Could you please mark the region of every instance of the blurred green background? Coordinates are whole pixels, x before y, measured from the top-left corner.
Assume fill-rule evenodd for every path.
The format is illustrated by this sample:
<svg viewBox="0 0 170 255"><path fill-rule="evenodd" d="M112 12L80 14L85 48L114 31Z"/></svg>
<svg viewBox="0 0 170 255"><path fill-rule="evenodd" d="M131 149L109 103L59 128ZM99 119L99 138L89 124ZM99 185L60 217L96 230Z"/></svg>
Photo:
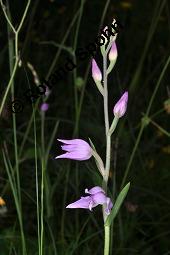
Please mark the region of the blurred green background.
<svg viewBox="0 0 170 255"><path fill-rule="evenodd" d="M12 87L15 91L15 98L23 99L23 92L29 88L36 89L34 70L39 78L48 78L56 69L64 65L68 56L76 62L74 53L77 47L84 47L95 40L97 35L101 28L111 23L114 18L118 19L124 27L117 36L118 59L114 69L109 76L108 86L109 90L109 100L110 122L113 117L112 108L125 89L129 91L128 109L125 117L121 119L112 140L112 147L111 170L109 181L109 193L114 201L123 183L131 182L131 188L112 229L111 255L137 254L144 255L170 255L170 122L169 118L170 110L169 56L170 52L170 2L163 0L138 1L130 0L123 1L83 0L48 0L40 1L31 1L27 15L19 35L19 53L22 63L17 69ZM71 139L73 137L92 140L101 156L104 157L105 149L105 139L103 113L103 101L94 84L91 74L91 56L84 61L77 61L77 68L65 75L64 79L56 83L48 98L41 96L33 106L24 100L23 112L15 114L11 112L11 94L9 93L0 118L0 196L4 199L6 206L0 204L0 255L38 254L38 242L37 206L36 188L39 187L39 203L44 202L44 207L39 210L40 224L43 228L44 242L42 254L66 255L77 254L103 254L103 228L101 208L97 207L93 212L82 210L71 210L65 209L66 205L79 198L84 193L84 189L97 185L101 185L101 180L93 160L81 162L54 159L61 151L57 138ZM1 8L0 15L0 67L1 71L0 94L1 102L11 74L10 67L15 59L15 54L11 51L14 40L14 33L10 31ZM5 1L13 26L17 27L23 14L27 1ZM50 105L48 110L44 115L40 110L40 106L44 99ZM95 58L102 69L102 60L99 48ZM27 253L23 253L23 240L25 240ZM44 192L42 196L42 179L44 184ZM29 69L28 62L34 69Z"/></svg>

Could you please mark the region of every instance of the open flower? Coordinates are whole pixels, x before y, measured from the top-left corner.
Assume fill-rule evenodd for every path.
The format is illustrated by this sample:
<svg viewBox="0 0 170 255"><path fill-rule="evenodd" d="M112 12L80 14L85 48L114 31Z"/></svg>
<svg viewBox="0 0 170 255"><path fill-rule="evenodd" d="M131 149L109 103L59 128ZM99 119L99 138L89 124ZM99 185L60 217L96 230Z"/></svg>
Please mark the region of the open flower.
<svg viewBox="0 0 170 255"><path fill-rule="evenodd" d="M81 139L76 139L68 140L56 139L59 141L63 143L64 145L61 146L62 150L66 151L67 152L61 155L56 157L56 159L61 158L66 158L76 160L80 160L80 161L89 159L92 155L92 149L89 145L88 143Z"/></svg>
<svg viewBox="0 0 170 255"><path fill-rule="evenodd" d="M70 204L65 208L79 208L88 209L91 211L93 210L91 209L95 207L98 205L105 205L105 212L108 216L110 213L111 209L113 206L111 199L108 197L106 195L104 191L101 187L97 186L96 186L89 190L87 189L85 189L85 193L88 193L89 195L90 196L82 197L78 200L77 201Z"/></svg>
<svg viewBox="0 0 170 255"><path fill-rule="evenodd" d="M119 118L123 116L125 113L127 108L128 96L128 92L125 92L119 100L114 107L113 112L115 116Z"/></svg>

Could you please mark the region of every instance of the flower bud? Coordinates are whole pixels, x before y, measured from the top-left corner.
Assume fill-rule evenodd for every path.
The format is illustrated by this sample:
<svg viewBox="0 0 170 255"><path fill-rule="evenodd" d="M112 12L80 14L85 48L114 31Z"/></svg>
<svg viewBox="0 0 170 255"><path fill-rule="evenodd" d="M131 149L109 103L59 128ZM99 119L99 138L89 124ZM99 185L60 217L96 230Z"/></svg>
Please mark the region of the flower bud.
<svg viewBox="0 0 170 255"><path fill-rule="evenodd" d="M116 117L121 118L125 113L127 108L128 96L128 92L125 92L119 100L114 107L113 112L115 116Z"/></svg>
<svg viewBox="0 0 170 255"><path fill-rule="evenodd" d="M107 70L107 74L109 74L111 72L115 65L117 59L118 53L117 54L117 49L115 41L115 39L112 43L112 44L108 57L110 61L110 62L109 66Z"/></svg>
<svg viewBox="0 0 170 255"><path fill-rule="evenodd" d="M102 75L100 70L95 60L93 58L92 61L92 76L95 82L96 81L100 81L100 83L102 79Z"/></svg>
<svg viewBox="0 0 170 255"><path fill-rule="evenodd" d="M115 41L113 41L109 54L109 59L110 61L114 61L115 62L117 58L118 52L117 54L117 49Z"/></svg>

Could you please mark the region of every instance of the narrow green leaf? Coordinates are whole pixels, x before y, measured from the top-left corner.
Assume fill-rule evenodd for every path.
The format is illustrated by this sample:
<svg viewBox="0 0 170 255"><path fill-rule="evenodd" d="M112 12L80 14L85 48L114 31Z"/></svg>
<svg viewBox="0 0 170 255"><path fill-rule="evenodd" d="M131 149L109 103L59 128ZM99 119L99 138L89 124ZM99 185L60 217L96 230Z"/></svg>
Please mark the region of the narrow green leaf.
<svg viewBox="0 0 170 255"><path fill-rule="evenodd" d="M110 226L112 222L115 218L116 217L123 202L128 192L130 185L130 181L122 190L118 196L115 203L113 208L110 214L107 218L106 223L105 221L105 226Z"/></svg>

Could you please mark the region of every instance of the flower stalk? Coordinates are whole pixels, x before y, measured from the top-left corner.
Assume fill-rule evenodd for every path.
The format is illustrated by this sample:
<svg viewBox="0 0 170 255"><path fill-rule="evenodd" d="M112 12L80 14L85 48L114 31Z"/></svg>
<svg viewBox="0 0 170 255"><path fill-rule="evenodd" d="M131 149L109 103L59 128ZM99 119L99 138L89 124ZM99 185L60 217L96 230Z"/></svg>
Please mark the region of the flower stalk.
<svg viewBox="0 0 170 255"><path fill-rule="evenodd" d="M110 239L110 227L109 226L105 226L104 228L105 232L105 240L104 251L104 255L108 255L109 253Z"/></svg>
<svg viewBox="0 0 170 255"><path fill-rule="evenodd" d="M127 101L128 97L127 94L121 98L116 105L116 110L118 107L118 114L114 112L114 118L111 125L111 127L109 123L108 102L108 83L107 85L108 74L110 73L114 66L116 62L117 58L117 50L115 41L116 37L110 39L110 41L105 51L106 52L102 51L103 59L103 78L104 93L103 97L104 107L105 131L106 139L106 154L105 169L105 173L103 177L103 182L102 186L106 193L107 193L108 180L109 176L110 169L111 151L111 137L117 125L119 118L124 115L125 111L126 111ZM104 226L105 234L104 255L109 255L110 237L110 225L108 226ZM105 212L105 204L103 204L103 209L102 207L104 224L105 224L106 220L108 216ZM107 67L107 58L109 58L110 62L109 67ZM124 100L124 97L125 97L126 100ZM119 113L121 112L122 114Z"/></svg>

